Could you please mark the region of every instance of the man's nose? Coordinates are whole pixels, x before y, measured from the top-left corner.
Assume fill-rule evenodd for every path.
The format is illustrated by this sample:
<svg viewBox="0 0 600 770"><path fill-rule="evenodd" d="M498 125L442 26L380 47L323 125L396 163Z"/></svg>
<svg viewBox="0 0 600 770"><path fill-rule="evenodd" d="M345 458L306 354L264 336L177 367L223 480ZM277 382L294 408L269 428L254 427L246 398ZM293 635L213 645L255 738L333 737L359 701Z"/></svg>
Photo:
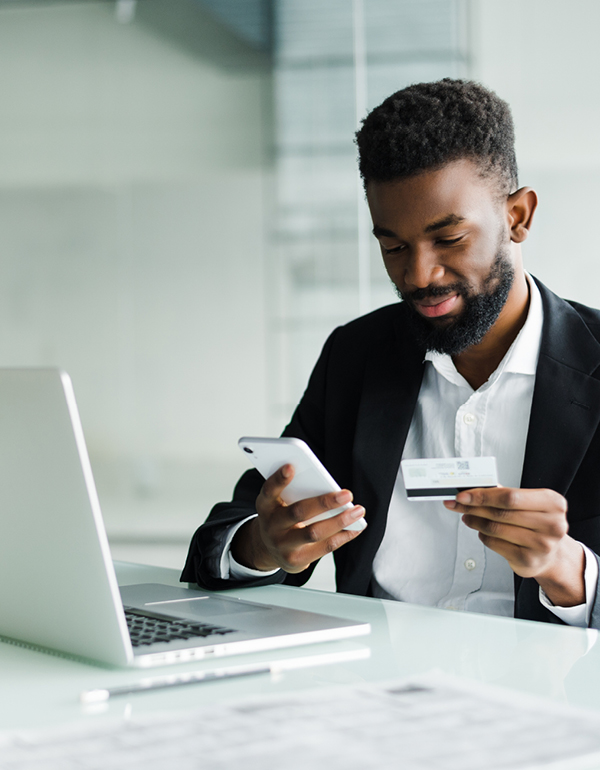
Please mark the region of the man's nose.
<svg viewBox="0 0 600 770"><path fill-rule="evenodd" d="M433 250L421 247L417 247L412 249L405 267L404 279L406 290L424 289L431 285L439 283L444 274L444 268L439 263L437 256Z"/></svg>

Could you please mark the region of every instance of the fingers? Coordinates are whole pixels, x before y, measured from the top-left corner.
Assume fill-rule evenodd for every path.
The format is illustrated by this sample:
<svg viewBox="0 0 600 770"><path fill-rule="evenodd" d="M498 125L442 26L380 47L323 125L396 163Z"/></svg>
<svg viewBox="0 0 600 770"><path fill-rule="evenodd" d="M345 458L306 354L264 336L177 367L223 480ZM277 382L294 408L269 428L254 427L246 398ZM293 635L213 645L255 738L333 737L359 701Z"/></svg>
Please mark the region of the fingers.
<svg viewBox="0 0 600 770"><path fill-rule="evenodd" d="M298 547L308 544L318 544L328 540L336 535L346 527L353 523L357 520L364 517L365 513L365 509L361 506L355 506L336 515L314 523L298 525L290 529L288 539L293 546ZM328 548L324 553L333 550Z"/></svg>
<svg viewBox="0 0 600 770"><path fill-rule="evenodd" d="M342 529L349 523L364 516L364 509L358 506L337 516L317 524L292 529L278 544L278 552L279 566L286 571L293 573L302 571L308 567L311 563L336 550L360 535L360 531Z"/></svg>
<svg viewBox="0 0 600 770"><path fill-rule="evenodd" d="M256 501L256 509L258 513L257 526L260 538L260 548L254 548L256 552L265 551L267 555L261 563L274 563L285 571L294 573L302 571L319 558L334 551L359 535L361 530L344 530L345 527L364 517L365 511L360 505L348 508L326 519L310 523L315 516L347 506L352 500L352 493L347 489L311 498L287 505L281 500L281 495L294 476L294 468L290 465L284 465L266 480Z"/></svg>
<svg viewBox="0 0 600 770"><path fill-rule="evenodd" d="M474 489L457 495L456 500L445 503L446 507L463 514L462 519L465 524L478 532L480 540L489 548L504 557L514 571L524 577L539 575L556 561L556 555L567 535L568 527L566 515L567 507L566 500L551 489L514 489L497 487L488 489Z"/></svg>
<svg viewBox="0 0 600 770"><path fill-rule="evenodd" d="M505 515L511 511L540 511L566 514L567 506L565 498L553 490L547 489L518 489L502 487L495 487L491 488L481 488L459 493L454 501L445 501L446 507L463 512L469 512L476 508L489 510L489 517L497 515ZM498 514L493 511L503 512Z"/></svg>
<svg viewBox="0 0 600 770"><path fill-rule="evenodd" d="M476 489L458 494L455 501L448 501L445 506L463 514L463 520L465 524L485 535L502 539L520 545L529 545L533 542L531 533L538 533L545 537L560 539L567 534L568 527L566 517L567 504L565 499L553 490L543 489L513 489L500 487L488 489Z"/></svg>
<svg viewBox="0 0 600 770"><path fill-rule="evenodd" d="M338 509L351 503L353 498L352 493L348 490L342 490L338 492L325 494L317 497L305 499L287 507L286 512L291 524L297 524L301 526L312 519L317 515Z"/></svg>
<svg viewBox="0 0 600 770"><path fill-rule="evenodd" d="M496 520L490 517L471 514L464 514L462 519L465 524L488 538L500 539L516 545L545 550L547 540L559 540L567 534L568 526L564 517L526 511L510 512L514 523Z"/></svg>
<svg viewBox="0 0 600 770"><path fill-rule="evenodd" d="M277 523L281 529L285 529L308 520L321 513L344 506L352 501L352 493L348 490L343 490L326 494L300 501L291 505L287 505L281 501L281 494L294 477L294 468L290 465L285 465L266 480L257 499L257 510L260 515L269 515L276 511Z"/></svg>
<svg viewBox="0 0 600 770"><path fill-rule="evenodd" d="M555 555L562 541L546 538L542 538L520 545L501 538L497 538L480 533L479 538L485 546L505 558L515 573L523 577L537 577L545 572L556 560Z"/></svg>
<svg viewBox="0 0 600 770"><path fill-rule="evenodd" d="M281 501L280 496L286 486L290 483L294 476L294 467L290 464L286 464L280 468L265 481L257 499L257 507L259 506L266 511L270 510L281 505Z"/></svg>

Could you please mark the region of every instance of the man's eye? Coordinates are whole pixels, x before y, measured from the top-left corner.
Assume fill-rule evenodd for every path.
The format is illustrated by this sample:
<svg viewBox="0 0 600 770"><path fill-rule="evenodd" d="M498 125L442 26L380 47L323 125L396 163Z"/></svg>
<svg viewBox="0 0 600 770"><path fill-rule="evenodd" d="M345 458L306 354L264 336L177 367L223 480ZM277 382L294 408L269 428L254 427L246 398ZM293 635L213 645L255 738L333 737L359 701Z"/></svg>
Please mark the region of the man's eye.
<svg viewBox="0 0 600 770"><path fill-rule="evenodd" d="M387 248L384 246L382 246L383 250L386 255L395 254L399 253L405 249L406 248L403 245Z"/></svg>
<svg viewBox="0 0 600 770"><path fill-rule="evenodd" d="M458 236L460 237L445 239L439 239L437 242L442 245L447 246L453 245L461 241L463 237L464 236Z"/></svg>

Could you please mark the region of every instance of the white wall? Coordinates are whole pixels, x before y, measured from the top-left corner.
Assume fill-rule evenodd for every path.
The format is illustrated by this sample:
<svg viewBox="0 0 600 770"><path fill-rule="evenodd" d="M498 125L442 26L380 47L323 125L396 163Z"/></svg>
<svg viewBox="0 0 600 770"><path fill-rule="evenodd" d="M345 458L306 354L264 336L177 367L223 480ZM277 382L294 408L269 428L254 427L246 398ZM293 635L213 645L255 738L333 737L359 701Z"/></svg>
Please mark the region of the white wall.
<svg viewBox="0 0 600 770"><path fill-rule="evenodd" d="M244 460L234 444L240 434L272 432L282 426L267 423L267 399L275 392L266 379L266 319L265 230L274 225L266 197L271 172L266 145L270 76L255 69L225 68L174 43L144 23L118 24L113 3L89 1L0 7L0 365L59 365L71 372L110 530L139 543L139 526L160 540L178 540L176 563L194 526L204 518L212 501L225 498ZM542 201L525 254L526 265L560 294L599 306L600 271L593 229L600 205L599 74L600 3L595 0L470 0L474 62L472 73L513 105L522 183L536 186Z"/></svg>
<svg viewBox="0 0 600 770"><path fill-rule="evenodd" d="M595 226L600 206L600 47L597 42L600 25L600 4L595 0L473 0L474 22L475 63L473 75L509 102L512 107L516 125L518 158L521 184L535 187L541 199L530 238L524 247L525 265L560 295L598 307L600 303L600 247L597 242Z"/></svg>
<svg viewBox="0 0 600 770"><path fill-rule="evenodd" d="M198 524L208 512L204 502L229 493L238 469L246 466L235 443L242 433L264 433L266 420L264 286L264 186L268 172L265 147L265 99L269 86L269 73L223 69L171 43L140 23L118 24L112 2L88 2L1 8L0 13L0 365L59 365L71 373L106 515L111 519L111 497L134 496L172 512L173 498L185 489L196 502L193 516Z"/></svg>

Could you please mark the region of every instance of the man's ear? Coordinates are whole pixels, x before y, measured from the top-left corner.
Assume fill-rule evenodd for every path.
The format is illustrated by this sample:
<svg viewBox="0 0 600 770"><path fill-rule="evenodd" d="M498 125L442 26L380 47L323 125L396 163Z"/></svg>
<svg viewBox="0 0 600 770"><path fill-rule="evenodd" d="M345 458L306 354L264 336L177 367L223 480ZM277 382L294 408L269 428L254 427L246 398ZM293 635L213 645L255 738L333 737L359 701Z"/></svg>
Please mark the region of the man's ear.
<svg viewBox="0 0 600 770"><path fill-rule="evenodd" d="M527 238L538 202L538 196L534 189L530 187L523 187L510 195L507 200L507 212L510 231L512 241L516 243L521 243Z"/></svg>

